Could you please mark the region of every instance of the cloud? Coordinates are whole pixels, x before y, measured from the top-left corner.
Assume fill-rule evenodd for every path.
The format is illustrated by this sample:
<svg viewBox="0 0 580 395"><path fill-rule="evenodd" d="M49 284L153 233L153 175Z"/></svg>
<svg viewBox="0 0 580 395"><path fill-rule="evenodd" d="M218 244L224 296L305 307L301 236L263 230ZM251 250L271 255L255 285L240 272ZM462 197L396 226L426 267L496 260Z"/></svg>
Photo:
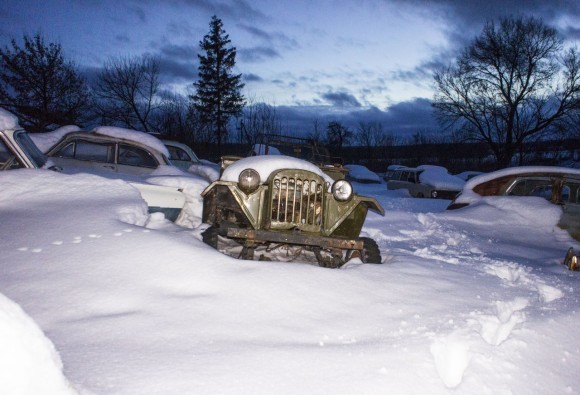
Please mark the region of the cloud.
<svg viewBox="0 0 580 395"><path fill-rule="evenodd" d="M238 49L237 54L240 60L246 62L251 63L262 62L269 59L277 58L281 57L279 53L274 48L270 47L261 46L257 46L257 47Z"/></svg>
<svg viewBox="0 0 580 395"><path fill-rule="evenodd" d="M577 38L577 32L575 27L580 19L580 2L571 0L554 0L550 1L540 0L527 0L523 2L519 0L495 0L477 1L433 0L428 2L421 0L389 0L400 5L406 9L421 10L426 17L434 17L449 21L449 36L460 42L470 41L474 34L478 34L487 20L496 20L502 17L523 15L541 18L544 22L557 28L570 39ZM569 19L569 22L562 22L562 18Z"/></svg>
<svg viewBox="0 0 580 395"><path fill-rule="evenodd" d="M328 92L321 95L322 98L328 102L333 106L340 107L361 107L360 103L353 95L346 92Z"/></svg>
<svg viewBox="0 0 580 395"><path fill-rule="evenodd" d="M244 74L243 75L243 79L247 82L262 82L263 80L263 78L258 75L251 73L246 73Z"/></svg>
<svg viewBox="0 0 580 395"><path fill-rule="evenodd" d="M318 122L318 127L324 131L329 121L338 121L352 130L356 130L360 124L370 122L382 124L385 132L401 137L409 137L419 132L429 135L437 134L440 130L434 115L430 100L421 98L395 104L383 110L375 107L351 110L339 110L335 107L329 106L276 106L276 113L279 117L284 128L283 133L301 135L306 135L313 132L314 124Z"/></svg>

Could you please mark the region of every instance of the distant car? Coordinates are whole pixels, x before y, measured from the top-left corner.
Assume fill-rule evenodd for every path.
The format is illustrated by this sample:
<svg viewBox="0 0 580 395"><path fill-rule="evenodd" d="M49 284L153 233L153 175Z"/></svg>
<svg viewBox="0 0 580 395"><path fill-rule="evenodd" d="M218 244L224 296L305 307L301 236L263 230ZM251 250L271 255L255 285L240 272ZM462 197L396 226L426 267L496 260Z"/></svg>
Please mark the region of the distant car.
<svg viewBox="0 0 580 395"><path fill-rule="evenodd" d="M387 168L387 170L383 177L383 178L385 181L389 181L393 176L394 175L396 170L398 170L406 168L406 166L400 165L389 165Z"/></svg>
<svg viewBox="0 0 580 395"><path fill-rule="evenodd" d="M447 199L452 200L461 190L465 182L459 178L448 173L446 168L438 166L425 165L415 168L403 168L395 171L392 178L387 183L388 190L407 189L411 196L419 198L428 198Z"/></svg>
<svg viewBox="0 0 580 395"><path fill-rule="evenodd" d="M380 184L381 182L380 177L375 173L371 171L366 167L362 165L348 164L343 166L350 170L346 175L346 179L350 181L369 184Z"/></svg>
<svg viewBox="0 0 580 395"><path fill-rule="evenodd" d="M53 170L62 170L54 165L52 161L47 158L34 143L27 132L19 126L17 118L4 110L0 108L0 125L4 125L0 132L0 170L12 170L24 168L33 169L47 168ZM166 218L173 221L178 217L185 204L185 195L180 189L166 186L148 184L143 182L128 182L138 190L148 206L149 212L163 212Z"/></svg>
<svg viewBox="0 0 580 395"><path fill-rule="evenodd" d="M580 169L542 166L524 166L504 169L473 178L466 183L460 195L448 205L449 210L462 208L474 203L483 197L492 196L534 196L541 197L561 207L563 212L558 225L569 232L573 238L580 241Z"/></svg>
<svg viewBox="0 0 580 395"><path fill-rule="evenodd" d="M166 147L169 153L169 162L181 170L199 175L211 182L215 181L219 177L220 165L207 160L199 159L192 149L187 145L179 142L168 140L161 140Z"/></svg>
<svg viewBox="0 0 580 395"><path fill-rule="evenodd" d="M200 160L190 147L185 144L179 142L168 140L161 140L166 147L169 152L169 159L170 163L179 168L185 171L189 170L189 167L195 164L197 165L201 163Z"/></svg>

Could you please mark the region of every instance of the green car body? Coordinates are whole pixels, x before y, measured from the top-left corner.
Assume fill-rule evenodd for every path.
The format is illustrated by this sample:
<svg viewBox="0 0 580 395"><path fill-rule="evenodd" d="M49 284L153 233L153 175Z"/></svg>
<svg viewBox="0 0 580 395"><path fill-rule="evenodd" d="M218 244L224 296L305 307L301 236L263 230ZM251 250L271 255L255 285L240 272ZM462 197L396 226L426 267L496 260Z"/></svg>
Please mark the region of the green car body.
<svg viewBox="0 0 580 395"><path fill-rule="evenodd" d="M293 158L296 168L277 168L267 174L251 189L246 188L240 180L224 177L228 167L234 164L241 169L246 162L250 166L259 167L263 163L271 162L286 157L262 156L263 160L225 158L222 162L222 177L208 186L202 194L204 200L203 221L211 226L204 234L204 240L217 248L217 236L237 241L243 248L238 257L255 260L254 251L258 246L269 248L281 245L296 246L313 253L320 266L339 267L352 257L357 255L363 262L381 263L378 247L373 240L359 237L369 208L383 215L384 211L375 198L359 196L352 191L352 185L343 179L347 171L340 165L318 164L318 167L308 162ZM352 194L337 199L333 191L341 186Z"/></svg>

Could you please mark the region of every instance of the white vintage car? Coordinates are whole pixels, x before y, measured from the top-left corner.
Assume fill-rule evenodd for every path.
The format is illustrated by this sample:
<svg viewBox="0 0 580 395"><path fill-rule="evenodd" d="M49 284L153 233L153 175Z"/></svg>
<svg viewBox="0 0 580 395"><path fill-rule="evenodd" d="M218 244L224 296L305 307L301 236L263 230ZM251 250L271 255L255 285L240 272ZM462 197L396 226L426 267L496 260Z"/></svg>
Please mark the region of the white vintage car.
<svg viewBox="0 0 580 395"><path fill-rule="evenodd" d="M27 132L18 125L18 119L12 114L0 108L0 170L10 170L22 168L45 168L58 171L62 169L46 157L34 143ZM179 188L136 182L128 182L134 187L138 189L149 208L149 212L163 212L167 219L174 221L179 215L185 204L186 198L184 194Z"/></svg>

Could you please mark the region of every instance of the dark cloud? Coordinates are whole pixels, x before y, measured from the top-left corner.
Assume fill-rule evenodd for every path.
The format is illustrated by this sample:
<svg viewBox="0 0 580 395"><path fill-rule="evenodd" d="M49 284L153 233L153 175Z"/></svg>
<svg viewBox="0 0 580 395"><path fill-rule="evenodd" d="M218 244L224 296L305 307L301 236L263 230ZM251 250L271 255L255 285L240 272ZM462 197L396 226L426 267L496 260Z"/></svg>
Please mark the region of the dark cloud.
<svg viewBox="0 0 580 395"><path fill-rule="evenodd" d="M431 106L431 101L427 99L417 99L395 104L384 110L374 107L349 111L337 111L336 107L326 106L276 106L276 114L280 117L285 133L305 135L313 132L315 121L323 131L330 121L337 121L355 131L361 123L373 122L381 124L384 131L403 138L411 136L419 132L428 135L434 135L440 131Z"/></svg>
<svg viewBox="0 0 580 395"><path fill-rule="evenodd" d="M270 19L260 10L252 6L251 2L243 0L224 1L204 0L171 0L172 3L176 5L184 5L214 14L220 18L235 18L235 20L265 21Z"/></svg>
<svg viewBox="0 0 580 395"><path fill-rule="evenodd" d="M250 63L261 62L266 60L281 57L277 50L272 47L258 46L257 47L238 49L236 54L239 56L239 60Z"/></svg>
<svg viewBox="0 0 580 395"><path fill-rule="evenodd" d="M262 82L263 80L263 78L258 75L251 73L246 73L244 74L243 75L243 79L247 82Z"/></svg>
<svg viewBox="0 0 580 395"><path fill-rule="evenodd" d="M361 107L361 103L357 100L355 96L349 93L345 92L328 92L321 95L322 98L333 106L340 107Z"/></svg>
<svg viewBox="0 0 580 395"><path fill-rule="evenodd" d="M169 58L158 58L160 67L160 75L163 81L167 83L177 83L185 81L187 82L195 80L198 78L198 65L193 62L185 62Z"/></svg>
<svg viewBox="0 0 580 395"><path fill-rule="evenodd" d="M489 20L496 20L502 17L523 15L524 16L533 16L541 19L546 23L559 29L562 34L571 39L577 38L577 22L580 17L580 3L576 0L553 0L549 1L543 0L487 0L483 1L477 0L466 1L448 0L431 0L427 2L423 0L388 0L408 9L421 10L427 15L449 21L448 27L450 34L455 40L462 41L469 40L480 31L484 23ZM570 22L561 22L565 15Z"/></svg>

